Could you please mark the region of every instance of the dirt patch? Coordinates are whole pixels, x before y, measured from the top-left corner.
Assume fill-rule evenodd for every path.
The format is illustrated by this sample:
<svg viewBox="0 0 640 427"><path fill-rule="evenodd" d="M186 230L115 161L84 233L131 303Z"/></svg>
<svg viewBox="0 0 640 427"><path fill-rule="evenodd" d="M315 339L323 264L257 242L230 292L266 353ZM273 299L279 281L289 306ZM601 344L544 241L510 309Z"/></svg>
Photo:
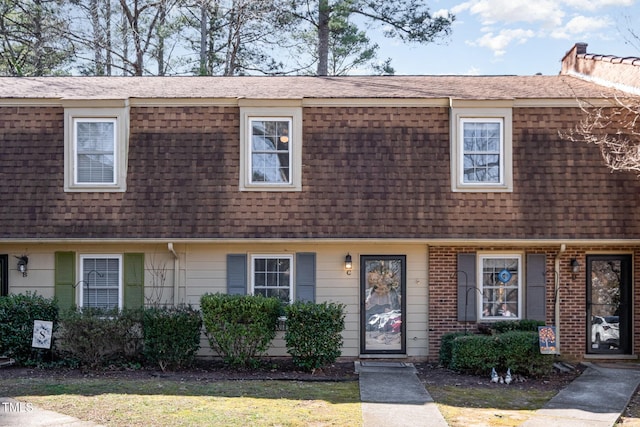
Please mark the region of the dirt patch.
<svg viewBox="0 0 640 427"><path fill-rule="evenodd" d="M64 369L37 369L11 366L0 369L0 378L29 378L48 377L71 378L108 378L141 379L153 377L166 379L202 381L243 380L287 380L310 381L356 381L358 378L352 361L341 361L312 372L306 372L296 367L289 358L264 360L259 367L251 369L239 369L228 367L221 362L213 360L199 361L190 369L163 372L156 369L118 369L114 367L98 370ZM489 376L464 375L429 363L415 363L417 374L425 386L434 385L442 386L446 385L470 388L491 387L504 387L505 384L491 383ZM509 386L524 389L560 390L579 375L584 369L578 364L575 370L568 373L557 372L547 377L536 379L523 378L515 374L514 380Z"/></svg>

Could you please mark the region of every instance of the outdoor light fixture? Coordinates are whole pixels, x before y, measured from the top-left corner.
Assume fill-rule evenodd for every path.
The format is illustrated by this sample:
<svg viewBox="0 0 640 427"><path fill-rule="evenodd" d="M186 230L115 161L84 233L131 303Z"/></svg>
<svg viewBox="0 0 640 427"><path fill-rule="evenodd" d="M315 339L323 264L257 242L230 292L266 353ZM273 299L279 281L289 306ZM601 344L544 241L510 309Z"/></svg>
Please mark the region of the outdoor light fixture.
<svg viewBox="0 0 640 427"><path fill-rule="evenodd" d="M348 253L345 258L345 269L347 273L347 275L350 275L353 268L352 259L351 255Z"/></svg>
<svg viewBox="0 0 640 427"><path fill-rule="evenodd" d="M15 256L18 260L17 266L17 270L22 273L23 277L27 277L27 271L28 257L25 255L19 256L21 257Z"/></svg>
<svg viewBox="0 0 640 427"><path fill-rule="evenodd" d="M570 265L571 265L573 275L573 279L575 279L580 270L580 264L575 257L571 261Z"/></svg>

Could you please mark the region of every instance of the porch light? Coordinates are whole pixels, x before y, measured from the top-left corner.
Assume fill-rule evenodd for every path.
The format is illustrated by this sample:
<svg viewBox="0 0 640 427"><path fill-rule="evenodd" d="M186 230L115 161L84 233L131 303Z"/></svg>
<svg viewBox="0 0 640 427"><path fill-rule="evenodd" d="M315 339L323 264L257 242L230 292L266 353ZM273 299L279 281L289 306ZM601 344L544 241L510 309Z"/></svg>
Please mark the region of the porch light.
<svg viewBox="0 0 640 427"><path fill-rule="evenodd" d="M570 263L572 270L574 280L575 279L577 274L580 272L580 264L577 260L576 258L572 258Z"/></svg>
<svg viewBox="0 0 640 427"><path fill-rule="evenodd" d="M347 275L350 275L353 268L352 259L351 255L348 253L345 258L345 269L347 273Z"/></svg>
<svg viewBox="0 0 640 427"><path fill-rule="evenodd" d="M23 277L27 277L27 272L28 256L24 255L19 257L15 256L18 260L17 266L17 270L22 273Z"/></svg>

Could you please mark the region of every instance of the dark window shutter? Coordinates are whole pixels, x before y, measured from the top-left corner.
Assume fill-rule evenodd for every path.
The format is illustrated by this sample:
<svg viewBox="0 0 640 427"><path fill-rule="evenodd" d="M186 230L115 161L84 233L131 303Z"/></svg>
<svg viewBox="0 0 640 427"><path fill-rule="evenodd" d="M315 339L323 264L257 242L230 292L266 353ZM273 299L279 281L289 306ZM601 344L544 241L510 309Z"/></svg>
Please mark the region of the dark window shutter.
<svg viewBox="0 0 640 427"><path fill-rule="evenodd" d="M75 252L55 252L55 296L58 302L58 305L61 312L71 308L75 305L76 262L76 257Z"/></svg>
<svg viewBox="0 0 640 427"><path fill-rule="evenodd" d="M543 254L527 254L526 258L527 262L526 268L527 272L526 277L526 309L525 318L534 320L546 321L546 256Z"/></svg>
<svg viewBox="0 0 640 427"><path fill-rule="evenodd" d="M246 254L227 254L227 294L235 294L242 295L247 294L247 258Z"/></svg>
<svg viewBox="0 0 640 427"><path fill-rule="evenodd" d="M142 308L144 304L144 253L125 253L123 257L124 302L124 308L131 309Z"/></svg>
<svg viewBox="0 0 640 427"><path fill-rule="evenodd" d="M477 321L477 297L479 292L476 289L476 253L458 253L457 276L457 313L458 321Z"/></svg>
<svg viewBox="0 0 640 427"><path fill-rule="evenodd" d="M296 253L295 293L296 301L300 301L315 302L316 274L316 253Z"/></svg>

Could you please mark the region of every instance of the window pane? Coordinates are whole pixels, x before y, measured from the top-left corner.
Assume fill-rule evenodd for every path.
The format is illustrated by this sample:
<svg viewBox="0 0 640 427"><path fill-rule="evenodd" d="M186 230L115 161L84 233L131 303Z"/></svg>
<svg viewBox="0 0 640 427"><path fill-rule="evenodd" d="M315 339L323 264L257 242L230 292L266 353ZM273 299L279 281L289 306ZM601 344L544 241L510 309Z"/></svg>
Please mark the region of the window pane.
<svg viewBox="0 0 640 427"><path fill-rule="evenodd" d="M291 262L291 258L266 257L264 258L254 258L253 284L254 290L254 294L280 298L283 301L289 302L291 294L291 273L290 275ZM262 268L261 272L258 267Z"/></svg>
<svg viewBox="0 0 640 427"><path fill-rule="evenodd" d="M464 182L473 183L499 183L501 179L501 123L497 122L463 122L463 176Z"/></svg>
<svg viewBox="0 0 640 427"><path fill-rule="evenodd" d="M288 183L290 178L290 121L268 120L252 120L251 125L252 133L251 168L252 182L277 183Z"/></svg>
<svg viewBox="0 0 640 427"><path fill-rule="evenodd" d="M503 257L505 258L482 258L482 317L519 317L519 294L520 290L519 271L519 266L520 262L519 258Z"/></svg>
<svg viewBox="0 0 640 427"><path fill-rule="evenodd" d="M115 136L115 121L104 121L92 122L78 121L76 124L76 168L77 182L82 183L114 183Z"/></svg>
<svg viewBox="0 0 640 427"><path fill-rule="evenodd" d="M116 258L82 258L82 278L81 282L83 294L83 306L108 309L116 308L118 305L120 280L119 277L120 259Z"/></svg>

